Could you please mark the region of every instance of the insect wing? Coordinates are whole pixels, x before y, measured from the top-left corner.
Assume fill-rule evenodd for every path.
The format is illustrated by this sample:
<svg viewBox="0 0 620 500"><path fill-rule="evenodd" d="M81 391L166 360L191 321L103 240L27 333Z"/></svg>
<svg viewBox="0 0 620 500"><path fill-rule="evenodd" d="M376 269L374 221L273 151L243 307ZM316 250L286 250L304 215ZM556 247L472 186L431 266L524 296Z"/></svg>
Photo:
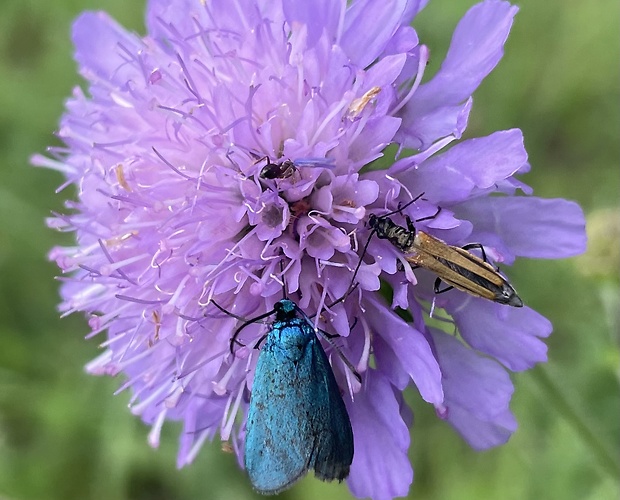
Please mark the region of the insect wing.
<svg viewBox="0 0 620 500"><path fill-rule="evenodd" d="M465 249L449 245L438 239L419 230L416 234L414 242L415 254L406 257L409 262L434 272L441 280L458 289L479 297L520 308L523 304L512 286L491 265Z"/></svg>
<svg viewBox="0 0 620 500"><path fill-rule="evenodd" d="M293 162L295 167L300 168L304 167L334 169L336 165L334 160L330 158L318 158L308 157L306 158L298 158Z"/></svg>
<svg viewBox="0 0 620 500"><path fill-rule="evenodd" d="M320 402L316 405L317 414L311 417L312 433L315 439L316 448L313 453L313 460L311 465L319 479L329 481L336 479L340 481L348 476L354 453L353 434L348 414L337 383L326 355L318 339L315 335L311 342L313 361L311 371L315 380L311 386L312 390L311 401Z"/></svg>
<svg viewBox="0 0 620 500"><path fill-rule="evenodd" d="M256 367L246 427L245 465L254 488L263 494L275 494L289 487L310 469L314 469L317 477L323 480L344 479L348 475L353 456L353 435L348 414L326 355L307 319L297 318L288 322L275 322L260 353Z"/></svg>

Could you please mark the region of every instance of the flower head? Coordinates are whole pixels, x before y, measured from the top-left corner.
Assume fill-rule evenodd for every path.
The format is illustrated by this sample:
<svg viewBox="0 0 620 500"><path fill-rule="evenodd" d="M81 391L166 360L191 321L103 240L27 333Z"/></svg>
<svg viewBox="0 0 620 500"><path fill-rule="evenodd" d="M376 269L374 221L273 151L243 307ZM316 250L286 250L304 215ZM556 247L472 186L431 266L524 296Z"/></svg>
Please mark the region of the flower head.
<svg viewBox="0 0 620 500"><path fill-rule="evenodd" d="M80 72L88 83L88 93L75 89L58 131L67 148L52 151L53 159L35 157L37 164L59 169L78 190L77 201L67 202L69 212L50 219L50 226L77 234L75 246L55 248L51 254L65 274L62 311L87 313L92 336L105 332L104 353L86 367L91 374L123 374L132 393L131 411L153 426L149 441L156 447L164 420L183 421L178 466L190 464L205 441L219 435L242 454L245 429L235 416L246 415L258 351L252 348L265 332L265 325L255 324L243 329L233 355L229 343L242 319L267 313L285 292L322 328L341 337L336 343L363 376L361 385L338 356L329 356L354 426L355 452L348 483L355 496L384 499L405 495L414 476L407 455L411 415L400 394L410 383L477 450L504 443L517 426L508 407L513 388L506 370L525 370L546 359L543 338L551 332L550 322L528 307L517 310L453 291L434 297L431 273L411 268L392 245L373 238L364 257L359 254L369 234L368 215L394 210L423 191L425 196L405 210L415 220L442 211L419 227L453 245L480 241L493 261L510 264L518 257L560 258L584 250L583 217L575 203L515 195L532 191L514 176L530 170L520 130L508 130L461 142L444 151L465 130L475 88L500 60L516 8L503 1L488 0L472 8L459 24L440 72L421 85L429 54L410 24L425 2L362 0L347 6L345 2L149 0L146 37L130 34L103 13L85 13L75 22L73 35ZM414 153L402 156L387 170L365 170L392 142ZM425 325L431 301L460 332L461 339ZM260 175L266 165L287 162L285 175ZM348 292L360 256L364 259L355 278L356 288L345 301L329 306ZM381 279L395 290L391 305L379 293ZM409 309L414 321L404 321L392 308ZM231 313L220 313L213 300Z"/></svg>

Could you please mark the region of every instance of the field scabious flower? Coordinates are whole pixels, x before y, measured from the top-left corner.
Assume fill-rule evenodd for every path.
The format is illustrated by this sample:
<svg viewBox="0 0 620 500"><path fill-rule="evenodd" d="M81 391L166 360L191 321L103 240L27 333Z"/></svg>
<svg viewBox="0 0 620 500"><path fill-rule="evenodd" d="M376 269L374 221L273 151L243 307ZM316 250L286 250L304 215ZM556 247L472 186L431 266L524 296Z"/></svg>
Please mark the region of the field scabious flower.
<svg viewBox="0 0 620 500"><path fill-rule="evenodd" d="M415 219L441 212L419 227L453 245L480 241L493 261L511 264L516 257L561 258L582 252L585 244L583 215L575 203L515 195L532 191L514 176L530 170L520 130L509 130L457 143L466 127L474 90L500 59L516 8L505 2L490 0L474 6L459 23L444 63L436 75L421 84L429 53L410 25L425 1L380 0L307 2L303 1L149 0L146 37L130 34L103 13L85 13L74 23L73 35L80 72L88 83L88 93L75 89L57 134L67 146L51 150L52 158L35 157L34 163L60 170L77 190L77 201L66 202L70 213L53 216L48 225L75 234L75 246L55 248L50 254L64 272L62 312L85 312L89 317L90 337L105 332L104 353L87 366L89 373L126 376L121 389L131 388L131 411L153 427L148 441L155 447L165 420L183 421L178 466L190 464L205 441L219 435L242 456L245 418L258 350L251 349L266 330L260 323L243 330L233 356L228 346L240 320L213 307L213 300L238 317L249 318L271 311L283 290L324 329L341 336L335 340L363 377L360 385L337 355L330 358L343 392L355 435L355 453L348 484L355 496L385 499L406 494L414 475L407 456L411 415L401 393L410 383L476 450L503 444L517 427L508 405L514 388L506 371L526 370L547 357L543 338L551 332L551 324L534 310L509 308L454 291L434 297L431 275L413 268L386 242L373 239L355 280L360 284L343 303L329 305L348 291L368 231L368 213L383 214L424 191L424 197L406 210ZM430 301L459 332L459 337L425 325ZM396 143L402 156L385 171L363 169ZM291 160L296 167L281 178L261 178L265 164ZM379 293L381 279L395 290L391 305ZM409 309L414 321L404 321L393 309Z"/></svg>

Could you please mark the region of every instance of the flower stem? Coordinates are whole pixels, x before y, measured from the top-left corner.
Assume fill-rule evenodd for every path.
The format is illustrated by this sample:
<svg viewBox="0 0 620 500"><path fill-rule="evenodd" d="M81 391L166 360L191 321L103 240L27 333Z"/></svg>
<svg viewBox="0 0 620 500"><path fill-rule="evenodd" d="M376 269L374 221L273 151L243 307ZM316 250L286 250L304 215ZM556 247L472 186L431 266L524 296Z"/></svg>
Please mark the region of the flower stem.
<svg viewBox="0 0 620 500"><path fill-rule="evenodd" d="M620 470L620 463L615 456L601 440L592 432L591 427L572 405L554 382L545 369L540 367L532 372L532 373L539 388L545 396L548 401L556 408L557 412L565 418L568 423L581 438L584 443L590 450L604 470L615 478Z"/></svg>

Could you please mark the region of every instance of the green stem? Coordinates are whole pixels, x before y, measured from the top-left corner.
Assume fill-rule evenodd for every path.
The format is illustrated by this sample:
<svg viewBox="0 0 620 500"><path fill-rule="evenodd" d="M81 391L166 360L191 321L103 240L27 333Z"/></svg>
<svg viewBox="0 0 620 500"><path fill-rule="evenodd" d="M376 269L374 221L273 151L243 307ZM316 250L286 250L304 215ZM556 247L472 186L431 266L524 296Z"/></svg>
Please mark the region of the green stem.
<svg viewBox="0 0 620 500"><path fill-rule="evenodd" d="M548 399L555 407L558 413L564 417L569 424L581 438L584 443L591 451L605 471L616 478L620 469L620 463L616 457L597 437L591 430L584 420L572 406L564 395L542 367L539 367L531 373L540 388Z"/></svg>

